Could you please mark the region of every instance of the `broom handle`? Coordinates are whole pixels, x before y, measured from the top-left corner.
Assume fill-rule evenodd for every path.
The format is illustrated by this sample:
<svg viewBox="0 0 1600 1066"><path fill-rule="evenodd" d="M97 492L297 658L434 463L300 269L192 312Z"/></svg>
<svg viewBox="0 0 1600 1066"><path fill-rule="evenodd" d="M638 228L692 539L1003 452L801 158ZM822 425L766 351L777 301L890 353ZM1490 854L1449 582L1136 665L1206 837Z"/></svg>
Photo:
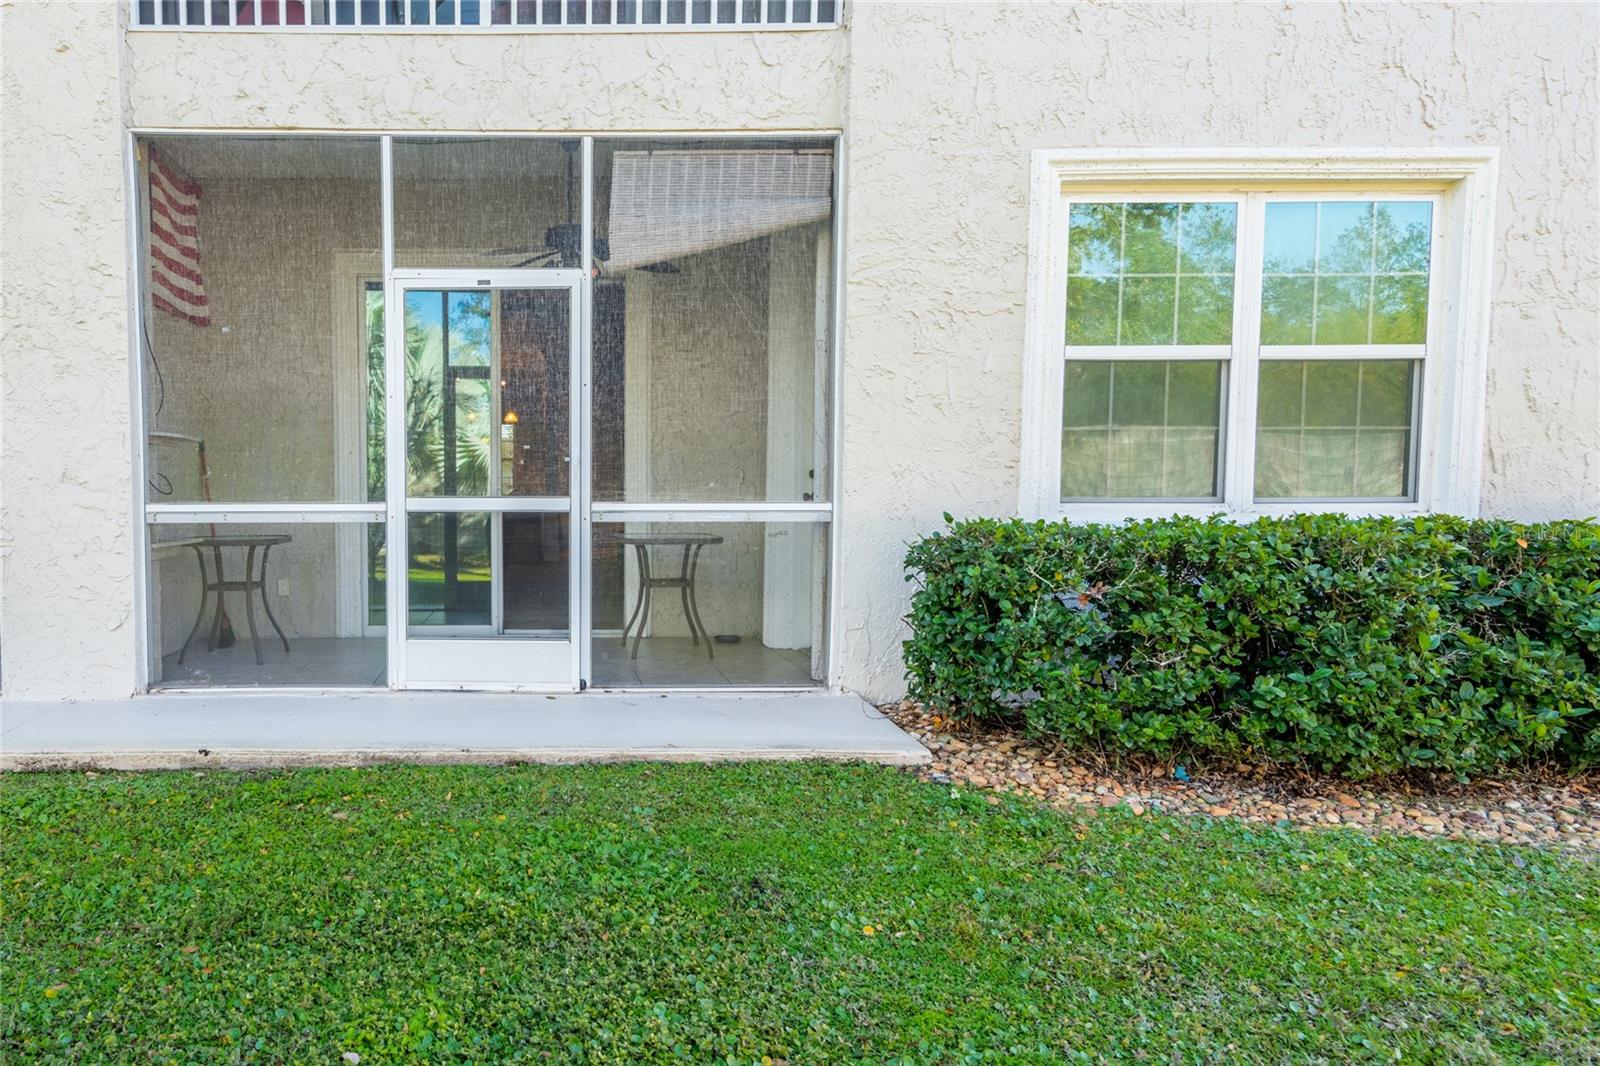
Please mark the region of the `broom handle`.
<svg viewBox="0 0 1600 1066"><path fill-rule="evenodd" d="M197 444L197 451L203 495L206 502L213 502L210 481L209 466L206 455L205 443L202 437ZM218 605L224 624L231 627L231 620L228 616L220 591L218 597ZM224 580L220 571L221 559L220 549L217 554L217 565L219 569L217 575L218 582ZM215 522L209 524L210 536L214 542L217 535Z"/></svg>

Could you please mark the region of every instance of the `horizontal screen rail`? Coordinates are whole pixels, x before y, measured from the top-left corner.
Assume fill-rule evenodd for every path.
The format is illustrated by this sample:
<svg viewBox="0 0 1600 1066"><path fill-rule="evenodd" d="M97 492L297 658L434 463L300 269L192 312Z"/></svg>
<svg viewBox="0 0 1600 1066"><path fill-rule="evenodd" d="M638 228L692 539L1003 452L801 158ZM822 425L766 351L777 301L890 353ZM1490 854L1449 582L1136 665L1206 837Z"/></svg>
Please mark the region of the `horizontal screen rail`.
<svg viewBox="0 0 1600 1066"><path fill-rule="evenodd" d="M264 524L293 523L370 523L383 521L387 512L383 503L152 503L145 506L146 521L152 524L239 523Z"/></svg>
<svg viewBox="0 0 1600 1066"><path fill-rule="evenodd" d="M593 503L590 517L595 523L635 523L648 522L665 523L688 522L721 523L818 523L831 521L833 510L828 503L751 504L632 503Z"/></svg>

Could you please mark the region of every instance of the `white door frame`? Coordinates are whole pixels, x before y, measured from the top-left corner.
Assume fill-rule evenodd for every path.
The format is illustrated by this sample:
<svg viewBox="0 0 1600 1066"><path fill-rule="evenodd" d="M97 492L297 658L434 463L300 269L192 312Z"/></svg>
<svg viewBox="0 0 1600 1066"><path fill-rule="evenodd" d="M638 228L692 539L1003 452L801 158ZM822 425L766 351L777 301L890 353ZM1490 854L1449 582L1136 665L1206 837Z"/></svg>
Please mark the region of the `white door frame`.
<svg viewBox="0 0 1600 1066"><path fill-rule="evenodd" d="M392 687L571 692L580 689L582 651L587 642L581 606L587 597L589 539L584 471L588 444L580 408L587 395L584 386L583 271L567 269L518 270L502 269L391 269L386 280L385 313L386 437L389 642ZM405 296L408 291L532 290L565 290L569 295L569 420L568 495L556 497L413 497L408 494L406 465ZM410 634L407 571L407 520L410 512L485 511L491 513L491 574L502 566L499 516L506 513L548 513L569 515L569 621L566 639L505 635L497 623L480 635L465 627L458 633L443 627L439 636ZM497 484L500 450L496 437L491 460L490 493ZM491 389L498 398L496 366L490 366ZM490 596L497 608L501 598L498 579Z"/></svg>

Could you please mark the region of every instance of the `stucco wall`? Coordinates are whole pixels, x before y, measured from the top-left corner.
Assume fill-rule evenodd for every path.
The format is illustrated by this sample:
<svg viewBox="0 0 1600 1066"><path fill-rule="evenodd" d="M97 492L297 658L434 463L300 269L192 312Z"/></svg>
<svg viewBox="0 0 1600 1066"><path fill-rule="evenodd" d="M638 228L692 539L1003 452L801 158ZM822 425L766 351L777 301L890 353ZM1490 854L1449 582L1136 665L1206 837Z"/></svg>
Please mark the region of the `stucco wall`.
<svg viewBox="0 0 1600 1066"><path fill-rule="evenodd" d="M802 130L838 128L842 117L844 33L824 31L762 33L471 34L135 33L128 37L128 96L133 124L152 127L174 126L412 129L505 129L594 131L741 130Z"/></svg>
<svg viewBox="0 0 1600 1066"><path fill-rule="evenodd" d="M0 366L0 639L6 696L125 696L134 689L140 625L134 609L127 266L119 57L121 4L14 4L0 5L0 275L3 279L4 338Z"/></svg>
<svg viewBox="0 0 1600 1066"><path fill-rule="evenodd" d="M1011 514L1017 505L1030 149L1075 147L1499 145L1502 149L1483 511L1525 519L1600 512L1600 349L1595 77L1600 22L1595 5L1285 4L1106 5L857 3L853 5L846 134L850 152L844 405L841 657L844 685L881 698L901 692L901 618L909 595L898 566L906 540L939 526L941 512Z"/></svg>

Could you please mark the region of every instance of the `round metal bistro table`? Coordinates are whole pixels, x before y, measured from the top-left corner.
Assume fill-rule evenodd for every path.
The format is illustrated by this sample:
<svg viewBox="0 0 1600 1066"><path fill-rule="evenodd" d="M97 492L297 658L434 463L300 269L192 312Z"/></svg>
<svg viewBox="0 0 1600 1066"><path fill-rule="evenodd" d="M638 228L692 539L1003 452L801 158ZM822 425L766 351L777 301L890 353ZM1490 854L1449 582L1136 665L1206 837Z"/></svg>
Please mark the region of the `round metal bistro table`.
<svg viewBox="0 0 1600 1066"><path fill-rule="evenodd" d="M286 655L289 651L289 641L271 611L265 585L268 556L272 547L289 542L292 537L287 534L229 535L194 538L173 543L173 546L186 546L194 549L200 569L202 592L200 608L193 626L179 654L178 663L182 663L189 647L199 632L207 610L208 597L214 597L212 624L207 636L207 651L215 650L225 613L224 593L237 591L243 594L246 619L257 665L263 662L251 593L258 594L266 616L282 643ZM227 581L224 568L224 549L241 548L245 553L243 579ZM213 560L212 570L208 573L206 558L208 550Z"/></svg>
<svg viewBox="0 0 1600 1066"><path fill-rule="evenodd" d="M695 594L695 580L700 553L705 547L723 544L723 536L702 532L622 534L613 537L615 543L631 546L635 549L639 572L639 588L636 602L622 633L622 644L626 646L630 629L635 633L630 659L637 659L642 634L647 622L654 591L678 589L685 617L689 625L694 646L698 646L703 637L709 660L714 657L713 642L700 617ZM650 548L682 548L677 576L659 576L651 569Z"/></svg>

